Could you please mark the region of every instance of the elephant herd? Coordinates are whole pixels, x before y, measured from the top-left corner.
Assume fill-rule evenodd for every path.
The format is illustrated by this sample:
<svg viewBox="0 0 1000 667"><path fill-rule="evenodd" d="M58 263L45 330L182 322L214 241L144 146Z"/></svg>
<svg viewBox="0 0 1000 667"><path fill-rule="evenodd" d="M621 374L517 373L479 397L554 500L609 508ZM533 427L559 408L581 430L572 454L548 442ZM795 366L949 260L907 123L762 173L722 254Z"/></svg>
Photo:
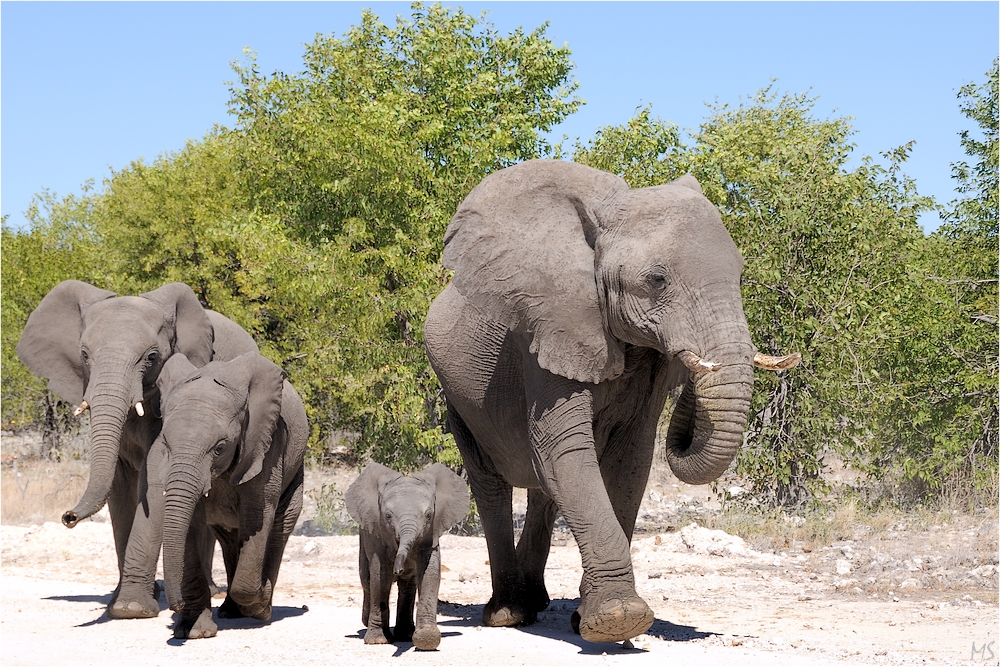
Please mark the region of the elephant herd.
<svg viewBox="0 0 1000 667"><path fill-rule="evenodd" d="M458 447L486 537L494 591L482 614L487 627L531 624L550 602L543 576L554 522L562 513L580 548L583 571L573 629L589 642L619 642L646 632L654 613L636 592L629 546L653 456L657 422L670 392L681 389L666 434L666 457L676 477L692 485L712 482L735 458L748 417L754 366L782 372L798 363L799 355L772 357L756 352L739 295L743 261L715 208L690 175L661 186L633 189L617 176L569 162L535 160L498 171L485 178L462 202L446 231L443 263L455 276L428 310L424 332L426 352L447 397L448 425ZM188 285L173 283L139 296L121 296L72 279L55 286L31 313L17 348L18 357L64 400L91 412L90 480L80 502L61 517L67 528L109 505L121 578L106 612L115 619L158 615L156 567L162 545L166 599L177 615L175 638L211 637L217 632L211 606L211 560L216 539L221 546L229 588L216 616L268 619L283 550L302 508L303 460L309 430L302 401L279 367L262 356L251 336L226 317L203 307ZM418 648L436 648L437 536L465 515L468 499L466 483L439 464L409 478L373 463L347 493L348 508L361 526L360 561L367 643L411 639ZM528 489L527 516L516 545L512 517L512 487ZM400 605L394 634L388 627L388 586L398 579ZM395 518L408 513L423 525L404 536Z"/></svg>

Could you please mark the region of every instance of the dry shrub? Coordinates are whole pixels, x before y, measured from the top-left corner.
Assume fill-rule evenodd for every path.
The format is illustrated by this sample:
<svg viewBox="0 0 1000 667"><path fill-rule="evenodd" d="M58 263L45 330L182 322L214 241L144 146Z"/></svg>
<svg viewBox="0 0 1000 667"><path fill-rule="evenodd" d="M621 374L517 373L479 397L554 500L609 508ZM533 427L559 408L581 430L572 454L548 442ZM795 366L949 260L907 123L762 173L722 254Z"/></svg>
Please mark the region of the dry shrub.
<svg viewBox="0 0 1000 667"><path fill-rule="evenodd" d="M18 457L5 461L0 476L0 522L6 524L25 525L50 521L59 521L62 513L74 506L85 490L89 475L89 462L72 459L60 462L41 460L22 459Z"/></svg>

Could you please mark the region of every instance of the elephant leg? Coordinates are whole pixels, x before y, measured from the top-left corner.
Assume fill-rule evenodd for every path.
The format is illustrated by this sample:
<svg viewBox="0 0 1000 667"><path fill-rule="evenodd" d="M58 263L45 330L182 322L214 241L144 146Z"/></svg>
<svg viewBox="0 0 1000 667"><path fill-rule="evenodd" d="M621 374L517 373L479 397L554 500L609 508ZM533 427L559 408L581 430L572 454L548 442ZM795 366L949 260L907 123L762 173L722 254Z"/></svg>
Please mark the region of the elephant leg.
<svg viewBox="0 0 1000 667"><path fill-rule="evenodd" d="M266 554L263 572L263 581L270 583L272 594L276 585L284 551L288 540L293 532L303 505L303 495L304 469L300 467L292 481L282 494L279 500L266 549ZM271 601L270 595L267 602L270 609Z"/></svg>
<svg viewBox="0 0 1000 667"><path fill-rule="evenodd" d="M414 629L414 608L417 596L417 581L415 577L397 579L397 598L396 621L393 631L393 641L398 642L405 642L412 641Z"/></svg>
<svg viewBox="0 0 1000 667"><path fill-rule="evenodd" d="M542 489L529 489L525 525L517 544L516 553L519 567L524 577L525 594L524 598L527 609L535 613L545 610L550 602L544 581L544 571L550 549L553 528L558 509L554 501Z"/></svg>
<svg viewBox="0 0 1000 667"><path fill-rule="evenodd" d="M124 570L127 547L138 505L138 471L121 458L118 458L112 484L111 491L107 501L115 543L120 578L109 605L109 611L116 602L122 587L122 577Z"/></svg>
<svg viewBox="0 0 1000 667"><path fill-rule="evenodd" d="M359 574L363 593L362 610L362 624L367 628L369 624L371 613L371 606L377 595L377 590L371 590L370 556L364 545L365 538L363 534L359 539L361 543L359 550Z"/></svg>
<svg viewBox="0 0 1000 667"><path fill-rule="evenodd" d="M483 624L492 627L514 626L533 623L537 616L525 604L524 578L519 566L515 550L512 516L512 487L493 469L492 464L483 458L473 435L453 406L448 404L448 421L468 474L471 490L476 502L487 543L491 569L493 594L483 610Z"/></svg>
<svg viewBox="0 0 1000 667"><path fill-rule="evenodd" d="M249 527L249 522L241 518L240 540L241 544L234 574L226 596L235 602L244 616L266 621L270 619L273 582L264 578L264 569L266 565L268 549L274 525L277 502L269 503L265 500L255 500L257 510L246 508L252 501L244 496L241 500L241 511L251 516L260 511L260 504L263 503L263 512L259 520L255 518L252 523L259 521L260 528L252 532Z"/></svg>
<svg viewBox="0 0 1000 667"><path fill-rule="evenodd" d="M655 419L647 419L645 423L634 429L617 429L613 431L606 446L601 454L599 465L609 499L614 508L616 517L627 539L631 541L636 520L648 479L655 447Z"/></svg>
<svg viewBox="0 0 1000 667"><path fill-rule="evenodd" d="M369 582L369 614L366 633L364 639L364 644L387 644L393 642L393 635L389 626L389 599L392 582L392 561L385 562L379 553L372 553L368 564Z"/></svg>
<svg viewBox="0 0 1000 667"><path fill-rule="evenodd" d="M136 507L126 549L119 592L108 608L107 613L111 618L147 618L157 616L160 610L158 602L159 590L154 579L162 541L164 496L162 471L166 453L161 441L156 441L139 473L138 495L141 500Z"/></svg>
<svg viewBox="0 0 1000 667"><path fill-rule="evenodd" d="M227 529L215 526L213 532L220 545L227 575L227 595L224 601L218 610L218 618L240 618L244 616L235 602L228 593L232 588L232 580L235 573L239 556L240 543L239 538L239 531L235 529Z"/></svg>
<svg viewBox="0 0 1000 667"><path fill-rule="evenodd" d="M440 645L441 634L437 624L437 610L440 581L440 547L434 546L427 555L421 554L421 561L418 566L417 585L419 589L416 616L416 626L412 636L414 647L420 650L434 650Z"/></svg>
<svg viewBox="0 0 1000 667"><path fill-rule="evenodd" d="M213 573L213 565L216 541L214 534L206 527L207 531L203 543L204 552L201 555L201 561L203 565L205 577L209 584L210 591L213 597L223 590L215 583Z"/></svg>
<svg viewBox="0 0 1000 667"><path fill-rule="evenodd" d="M200 500L195 507L189 527L185 544L183 580L181 584L182 605L174 630L174 637L180 639L192 639L212 637L217 634L217 626L212 619L211 594L201 561L204 545L205 528L207 524L205 502Z"/></svg>
<svg viewBox="0 0 1000 667"><path fill-rule="evenodd" d="M653 623L653 612L636 592L628 539L617 518L615 510L606 491L597 456L593 428L592 398L589 392L578 383L553 375L542 369L525 365L526 396L530 413L529 430L540 480L565 517L579 546L584 573L580 587L581 597L579 630L583 639L593 642L611 642L625 640L645 632Z"/></svg>

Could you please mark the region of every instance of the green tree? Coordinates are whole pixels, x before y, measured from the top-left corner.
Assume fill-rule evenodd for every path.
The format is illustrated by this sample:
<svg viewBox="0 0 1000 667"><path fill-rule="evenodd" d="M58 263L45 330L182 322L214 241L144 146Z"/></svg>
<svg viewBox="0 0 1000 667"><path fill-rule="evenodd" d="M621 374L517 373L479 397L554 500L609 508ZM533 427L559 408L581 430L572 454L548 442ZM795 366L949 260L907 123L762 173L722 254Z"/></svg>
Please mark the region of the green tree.
<svg viewBox="0 0 1000 667"><path fill-rule="evenodd" d="M0 245L2 252L0 267L2 302L0 329L2 340L2 420L5 427L16 427L34 423L41 426L50 446L54 445L58 430L65 426L68 412L76 406L64 406L46 387L46 383L29 372L17 358L15 349L29 315L51 288L65 279L92 280L98 248L87 224L92 223L94 199L88 182L81 196L71 196L61 199L48 190L36 195L27 213L29 230L16 230L9 227L5 215L0 232Z"/></svg>
<svg viewBox="0 0 1000 667"><path fill-rule="evenodd" d="M685 145L681 142L679 130L676 125L651 116L651 106L639 110L624 126L606 126L597 130L594 137L586 143L576 142L572 157L573 161L620 176L634 188L638 188L658 185L671 181L687 173L690 166L690 156Z"/></svg>
<svg viewBox="0 0 1000 667"><path fill-rule="evenodd" d="M422 322L431 300L448 281L439 261L445 228L460 199L489 172L551 151L543 135L581 103L573 95L568 49L554 46L544 35L544 26L528 34L518 29L506 37L461 11L414 4L411 18L398 18L394 28L383 24L370 11L342 38L320 35L306 49L302 73L261 76L252 56L236 68L238 79L232 90L231 109L237 121L232 135L236 172L249 212L277 221L288 233L288 239L331 271L331 279L310 294L309 319L289 313L277 343L297 353L290 369L295 377L320 378L326 397L312 418L321 420L323 433L345 431L361 434L355 450L383 461L412 466L419 459L457 456L449 436L443 435L441 394L422 347Z"/></svg>
<svg viewBox="0 0 1000 667"><path fill-rule="evenodd" d="M910 313L914 335L899 345L897 364L906 366L909 373L898 402L887 402L886 420L899 432L909 420L908 437L878 447L881 460L895 459L905 477L920 481L925 490L934 494L947 493L977 503L995 504L998 462L998 248L998 63L995 59L984 83L963 85L958 94L961 112L978 126L978 138L968 130L960 132L961 144L974 164L963 161L951 166L959 196L942 215L944 223L927 242L916 277L921 293ZM959 491L972 487L973 493Z"/></svg>
<svg viewBox="0 0 1000 667"><path fill-rule="evenodd" d="M811 115L815 100L805 95L778 95L767 88L736 108L713 107L711 117L700 127L691 166L708 196L719 208L746 262L743 280L744 306L757 347L769 355L800 351L804 362L795 370L777 374L757 374L745 446L738 459L737 473L749 479L757 497L773 505L800 505L825 487L820 474L826 454L836 451L854 461L859 447L874 437L872 418L886 388L883 355L910 332L899 329L896 318L912 291L906 265L923 238L916 221L918 213L931 207L931 201L918 196L913 182L900 172L910 146L887 153L888 167L882 167L866 156L859 167L849 168L851 126L847 118L817 120Z"/></svg>

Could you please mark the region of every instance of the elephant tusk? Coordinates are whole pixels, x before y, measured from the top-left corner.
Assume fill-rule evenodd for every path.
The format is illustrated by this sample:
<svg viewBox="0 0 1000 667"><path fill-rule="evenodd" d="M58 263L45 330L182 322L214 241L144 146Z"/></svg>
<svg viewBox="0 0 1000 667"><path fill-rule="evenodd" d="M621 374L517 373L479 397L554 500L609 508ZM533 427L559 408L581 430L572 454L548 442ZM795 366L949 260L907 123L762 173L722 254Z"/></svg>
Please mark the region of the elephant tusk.
<svg viewBox="0 0 1000 667"><path fill-rule="evenodd" d="M764 355L757 351L754 357L754 365L763 369L776 371L783 370L787 370L796 366L801 360L801 353L795 353L779 357Z"/></svg>
<svg viewBox="0 0 1000 667"><path fill-rule="evenodd" d="M721 368L722 364L704 360L696 354L685 349L676 355L684 364L690 370L695 373L714 372Z"/></svg>
<svg viewBox="0 0 1000 667"><path fill-rule="evenodd" d="M78 416L84 412L89 406L89 403L85 400L73 411L73 416Z"/></svg>
<svg viewBox="0 0 1000 667"><path fill-rule="evenodd" d="M136 403L134 407L136 412L139 417L143 417L144 415L144 410L141 401Z"/></svg>

